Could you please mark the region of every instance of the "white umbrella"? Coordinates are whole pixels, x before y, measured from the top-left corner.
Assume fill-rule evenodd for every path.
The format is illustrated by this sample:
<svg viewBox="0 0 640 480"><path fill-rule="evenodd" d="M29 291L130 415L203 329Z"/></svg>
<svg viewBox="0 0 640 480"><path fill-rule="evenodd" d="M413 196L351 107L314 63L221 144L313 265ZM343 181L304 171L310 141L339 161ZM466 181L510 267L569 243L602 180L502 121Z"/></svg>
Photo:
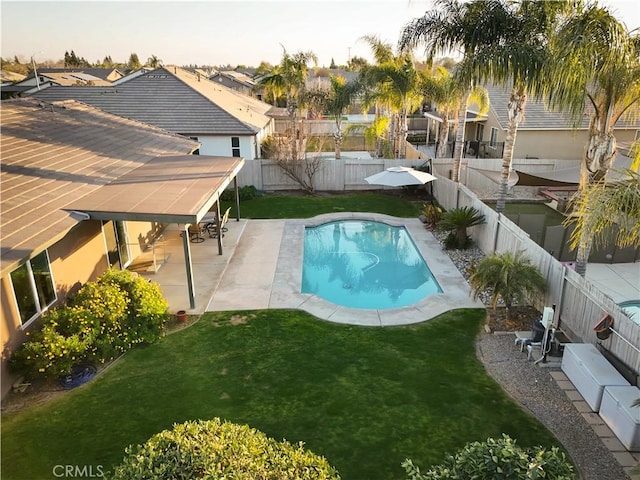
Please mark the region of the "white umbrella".
<svg viewBox="0 0 640 480"><path fill-rule="evenodd" d="M436 179L436 177L426 172L407 167L390 167L384 171L365 178L365 181L370 184L398 187L398 186L419 185L427 183Z"/></svg>

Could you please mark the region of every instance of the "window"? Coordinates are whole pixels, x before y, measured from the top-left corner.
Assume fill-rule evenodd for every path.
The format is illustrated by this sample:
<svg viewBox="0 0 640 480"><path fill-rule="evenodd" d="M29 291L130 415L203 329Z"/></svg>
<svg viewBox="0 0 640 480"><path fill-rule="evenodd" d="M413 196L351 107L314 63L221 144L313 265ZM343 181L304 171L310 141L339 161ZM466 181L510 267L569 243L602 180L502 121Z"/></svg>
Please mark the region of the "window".
<svg viewBox="0 0 640 480"><path fill-rule="evenodd" d="M491 131L490 144L488 145L492 148L496 148L497 146L497 137L498 133L497 128L493 127L492 126Z"/></svg>
<svg viewBox="0 0 640 480"><path fill-rule="evenodd" d="M47 309L51 305L55 302L56 298L55 288L51 272L47 251L43 251L13 271L10 275L14 293L21 320L23 326Z"/></svg>
<svg viewBox="0 0 640 480"><path fill-rule="evenodd" d="M231 137L232 156L235 157L240 157L240 141L239 137Z"/></svg>
<svg viewBox="0 0 640 480"><path fill-rule="evenodd" d="M482 141L483 139L484 129L484 125L482 124L477 124L476 129L476 140L478 141Z"/></svg>

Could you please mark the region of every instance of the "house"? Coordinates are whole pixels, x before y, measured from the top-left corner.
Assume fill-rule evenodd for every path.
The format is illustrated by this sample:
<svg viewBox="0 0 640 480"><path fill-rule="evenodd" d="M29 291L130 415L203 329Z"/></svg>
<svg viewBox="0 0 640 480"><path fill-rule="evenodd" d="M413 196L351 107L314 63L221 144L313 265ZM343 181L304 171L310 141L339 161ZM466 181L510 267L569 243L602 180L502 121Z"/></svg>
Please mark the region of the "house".
<svg viewBox="0 0 640 480"><path fill-rule="evenodd" d="M518 126L513 158L533 158L567 160L581 160L588 139L588 117L578 129L573 129L566 114L549 110L542 101L529 97L526 105L525 120ZM508 106L510 91L504 87L485 86L489 92L490 110L485 121L475 122L475 125L469 125L465 135L467 142L467 157L481 156L491 156L504 143L508 126ZM615 127L616 142L623 143L631 142L640 136L640 118L630 119L620 118Z"/></svg>
<svg viewBox="0 0 640 480"><path fill-rule="evenodd" d="M227 87L237 91L245 95L252 96L256 96L254 89L256 83L253 78L243 73L232 70L228 71L218 71L213 73L209 78L212 81L217 82Z"/></svg>
<svg viewBox="0 0 640 480"><path fill-rule="evenodd" d="M83 284L96 278L109 268L122 269L148 248L164 225L175 222L184 231L189 224L197 224L218 201L219 196L235 177L244 163L243 159L199 156L190 154L200 145L192 140L137 121L123 118L75 101L48 103L31 98L3 101L0 133L1 169L0 227L2 232L0 285L1 393L5 395L15 381L7 366L7 359L24 340L26 333L36 326L41 315L52 307L60 304ZM188 236L185 234L185 262L190 262Z"/></svg>
<svg viewBox="0 0 640 480"><path fill-rule="evenodd" d="M54 87L34 93L34 97L46 101L74 99L89 104L113 114L150 124L195 140L201 144L199 153L205 155L242 157L248 160L260 158L260 143L273 132L273 120L268 116L271 106L254 98L243 95L206 78L177 67L162 67L143 74L116 86L102 88L92 87Z"/></svg>
<svg viewBox="0 0 640 480"><path fill-rule="evenodd" d="M30 73L27 77L11 85L6 86L2 85L2 100L19 96L26 96L37 91L48 88L52 86L106 86L125 75L117 69L91 68L70 69L68 68L43 68Z"/></svg>

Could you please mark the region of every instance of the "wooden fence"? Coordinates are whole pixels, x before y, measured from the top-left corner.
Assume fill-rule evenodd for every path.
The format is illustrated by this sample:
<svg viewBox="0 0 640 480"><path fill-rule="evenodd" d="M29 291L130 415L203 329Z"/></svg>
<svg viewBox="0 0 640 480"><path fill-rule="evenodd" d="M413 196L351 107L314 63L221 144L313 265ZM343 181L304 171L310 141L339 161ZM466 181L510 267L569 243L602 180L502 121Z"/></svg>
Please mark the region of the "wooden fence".
<svg viewBox="0 0 640 480"><path fill-rule="evenodd" d="M505 216L496 212L484 203L469 189L463 185L457 184L437 173L438 180L434 182L434 194L440 204L447 209L466 206L473 206L485 215L486 223L470 229L470 234L484 252L502 252L523 250L547 280L548 290L538 307L556 305L555 316L557 323L575 342L599 343L613 354L636 373L640 372L640 325L632 321L616 303L591 283L557 260L534 241ZM599 340L592 327L606 314L610 314L615 319L614 332L607 340Z"/></svg>

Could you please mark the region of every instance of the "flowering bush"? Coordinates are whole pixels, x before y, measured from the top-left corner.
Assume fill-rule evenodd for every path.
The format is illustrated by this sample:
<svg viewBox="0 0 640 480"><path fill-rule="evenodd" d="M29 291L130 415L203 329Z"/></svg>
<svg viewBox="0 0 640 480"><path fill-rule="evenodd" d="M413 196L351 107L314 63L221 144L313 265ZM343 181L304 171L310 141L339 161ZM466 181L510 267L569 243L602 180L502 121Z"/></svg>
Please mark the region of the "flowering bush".
<svg viewBox="0 0 640 480"><path fill-rule="evenodd" d="M69 373L74 365L90 362L103 363L120 355L137 344L154 342L162 336L165 322L168 318L168 306L157 285L126 271L108 271L96 281L85 284L70 300L70 304L51 311L43 316L42 329L31 334L29 339L12 357L12 365L30 378L53 376Z"/></svg>

